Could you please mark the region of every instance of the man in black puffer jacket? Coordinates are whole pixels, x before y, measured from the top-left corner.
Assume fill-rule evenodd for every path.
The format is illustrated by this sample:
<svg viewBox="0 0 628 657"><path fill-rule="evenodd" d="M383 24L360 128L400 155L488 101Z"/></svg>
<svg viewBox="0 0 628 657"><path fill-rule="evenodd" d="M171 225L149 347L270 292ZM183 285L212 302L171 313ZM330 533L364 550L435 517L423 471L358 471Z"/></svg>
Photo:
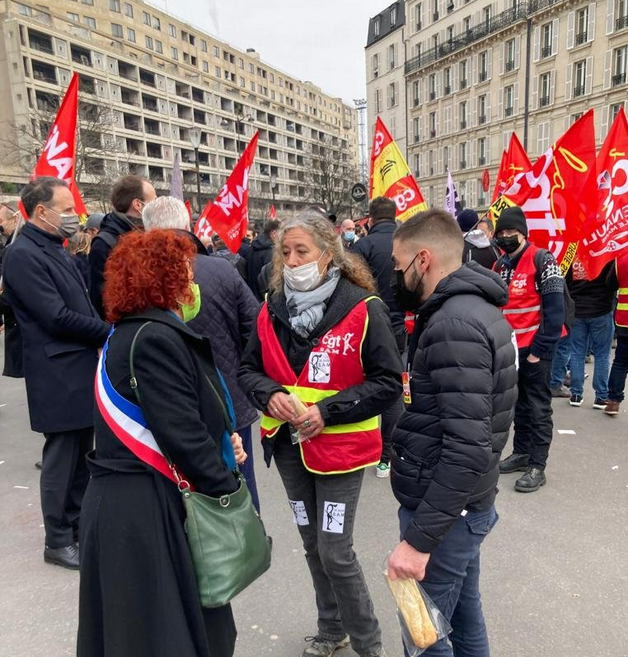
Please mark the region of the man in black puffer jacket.
<svg viewBox="0 0 628 657"><path fill-rule="evenodd" d="M494 506L499 472L499 461L513 418L517 392L516 352L510 327L499 309L508 299L507 288L499 276L475 263L460 265L464 241L455 220L444 211L430 210L409 220L396 231L393 244L396 277L395 294L401 308L418 309L419 318L411 344L411 401L400 419L393 437L392 488L400 504L401 542L390 557L389 574L393 577L418 579L454 628L450 639L458 652L470 655L489 655L489 647L479 595L479 556L481 543L498 519ZM453 654L445 638L423 654L427 657Z"/></svg>

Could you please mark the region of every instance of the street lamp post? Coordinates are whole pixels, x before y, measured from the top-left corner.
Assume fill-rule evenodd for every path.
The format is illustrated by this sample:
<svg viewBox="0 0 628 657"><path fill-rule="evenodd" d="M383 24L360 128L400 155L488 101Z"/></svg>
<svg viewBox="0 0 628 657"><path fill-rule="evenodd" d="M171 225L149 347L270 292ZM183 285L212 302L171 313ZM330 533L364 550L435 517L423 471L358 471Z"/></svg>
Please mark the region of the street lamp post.
<svg viewBox="0 0 628 657"><path fill-rule="evenodd" d="M273 206L275 203L275 191L277 184L277 178L275 174L269 173L269 179L272 197ZM270 168L269 171L270 173Z"/></svg>
<svg viewBox="0 0 628 657"><path fill-rule="evenodd" d="M201 141L201 130L195 126L189 129L189 136L190 142L194 150L195 156L196 175L197 183L197 205L199 216L202 211L201 184L200 171L199 149Z"/></svg>

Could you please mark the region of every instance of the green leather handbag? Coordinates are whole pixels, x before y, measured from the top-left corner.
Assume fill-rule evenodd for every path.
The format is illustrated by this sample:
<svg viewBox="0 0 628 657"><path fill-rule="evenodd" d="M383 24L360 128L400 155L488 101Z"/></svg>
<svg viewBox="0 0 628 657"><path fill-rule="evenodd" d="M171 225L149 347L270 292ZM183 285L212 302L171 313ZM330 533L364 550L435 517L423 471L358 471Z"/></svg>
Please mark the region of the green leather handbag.
<svg viewBox="0 0 628 657"><path fill-rule="evenodd" d="M168 455L161 450L178 482L186 514L185 530L197 581L201 605L208 608L224 606L269 569L271 561L272 538L266 535L263 523L254 506L244 477L236 470L238 489L233 493L216 498L192 491L188 482L182 479ZM231 436L234 431L224 401L207 375L206 379L222 409L226 428ZM135 344L141 330L151 322L145 322L133 338L130 357L131 384L140 405L140 397L134 372L133 359Z"/></svg>

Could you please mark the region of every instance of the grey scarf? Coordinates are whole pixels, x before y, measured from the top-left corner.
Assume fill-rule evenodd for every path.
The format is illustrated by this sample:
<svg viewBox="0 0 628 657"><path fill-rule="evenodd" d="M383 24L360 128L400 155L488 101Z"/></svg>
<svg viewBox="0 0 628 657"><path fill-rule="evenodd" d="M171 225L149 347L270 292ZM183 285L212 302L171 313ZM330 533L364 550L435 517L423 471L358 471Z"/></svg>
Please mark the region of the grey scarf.
<svg viewBox="0 0 628 657"><path fill-rule="evenodd" d="M312 290L306 291L297 291L284 284L284 289L291 326L294 332L303 337L307 337L321 321L327 306L326 302L331 297L337 286L340 279L340 270L336 267L331 267L322 284Z"/></svg>

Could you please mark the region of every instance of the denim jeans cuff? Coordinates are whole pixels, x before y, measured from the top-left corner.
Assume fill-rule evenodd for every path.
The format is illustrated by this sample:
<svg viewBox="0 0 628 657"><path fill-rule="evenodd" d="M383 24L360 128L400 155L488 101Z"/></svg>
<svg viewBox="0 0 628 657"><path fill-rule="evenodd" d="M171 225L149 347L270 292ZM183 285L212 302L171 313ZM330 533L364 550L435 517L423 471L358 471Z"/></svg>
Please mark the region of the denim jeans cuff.
<svg viewBox="0 0 628 657"><path fill-rule="evenodd" d="M342 633L341 635L333 634L328 633L319 631L317 635L320 638L327 641L335 642L339 642L343 640L347 635L346 633Z"/></svg>

